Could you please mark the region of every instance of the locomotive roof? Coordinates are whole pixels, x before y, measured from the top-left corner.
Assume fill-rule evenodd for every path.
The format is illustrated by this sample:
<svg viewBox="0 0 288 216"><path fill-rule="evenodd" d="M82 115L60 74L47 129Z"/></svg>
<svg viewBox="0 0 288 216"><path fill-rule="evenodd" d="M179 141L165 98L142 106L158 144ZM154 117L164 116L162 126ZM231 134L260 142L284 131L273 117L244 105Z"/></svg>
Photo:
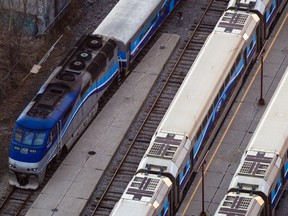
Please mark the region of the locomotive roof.
<svg viewBox="0 0 288 216"><path fill-rule="evenodd" d="M56 68L38 92L36 96L25 109L17 120L17 124L23 127L36 130L45 130L50 129L61 119L66 119L71 113L72 108L75 104L79 96L80 92L91 79L93 83L106 66L107 60L114 56L114 50L116 50L116 42L110 39L96 35L84 35L61 63L59 67Z"/></svg>
<svg viewBox="0 0 288 216"><path fill-rule="evenodd" d="M67 108L67 106L73 102L76 94L75 92L66 92L66 97L64 98L58 95L51 95L54 94L50 91L52 86L49 86L47 90L43 93L42 97L37 97L26 107L17 120L17 124L28 129L33 130L48 130L54 127L54 126L58 120L63 114ZM40 116L35 116L29 113L34 113L35 107L39 108L37 112ZM58 105L56 110L55 107L56 103L63 98L61 107ZM51 97L51 99L47 99L47 103L42 101L46 97ZM53 116L49 115L53 110ZM38 103L34 101L35 100L38 100ZM42 115L44 117L40 117Z"/></svg>
<svg viewBox="0 0 288 216"><path fill-rule="evenodd" d="M288 100L288 67L285 73L280 82L272 98L253 135L246 150L264 151L270 153L274 153L278 154L282 157L286 153L288 146L288 106L286 105Z"/></svg>
<svg viewBox="0 0 288 216"><path fill-rule="evenodd" d="M97 34L104 35L108 37L113 37L118 40L121 41L126 45L129 41L141 27L145 21L157 7L161 6L164 2L164 0L147 0L143 1L135 0L120 0L116 5L101 23L98 27L93 34Z"/></svg>
<svg viewBox="0 0 288 216"><path fill-rule="evenodd" d="M244 43L256 27L259 20L257 16L249 15L243 20L241 17L242 26L237 24L238 20L232 17L239 16L243 17L242 12L233 14L230 10L222 16L214 30L209 36L193 64L188 75L187 75L160 124L157 131L179 134L185 134L191 139L192 139L213 102L221 86L219 83L224 83L224 81L242 48ZM227 13L231 19L226 19Z"/></svg>

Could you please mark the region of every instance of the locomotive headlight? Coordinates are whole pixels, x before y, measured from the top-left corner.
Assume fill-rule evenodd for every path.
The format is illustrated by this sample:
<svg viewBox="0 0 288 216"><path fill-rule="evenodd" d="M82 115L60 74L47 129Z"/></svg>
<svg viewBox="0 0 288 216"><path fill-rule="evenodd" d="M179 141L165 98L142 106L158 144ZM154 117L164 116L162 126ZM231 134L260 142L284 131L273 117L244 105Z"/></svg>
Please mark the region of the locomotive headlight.
<svg viewBox="0 0 288 216"><path fill-rule="evenodd" d="M16 166L12 164L9 164L9 168L16 168Z"/></svg>
<svg viewBox="0 0 288 216"><path fill-rule="evenodd" d="M36 168L32 168L31 171L35 172L39 169Z"/></svg>

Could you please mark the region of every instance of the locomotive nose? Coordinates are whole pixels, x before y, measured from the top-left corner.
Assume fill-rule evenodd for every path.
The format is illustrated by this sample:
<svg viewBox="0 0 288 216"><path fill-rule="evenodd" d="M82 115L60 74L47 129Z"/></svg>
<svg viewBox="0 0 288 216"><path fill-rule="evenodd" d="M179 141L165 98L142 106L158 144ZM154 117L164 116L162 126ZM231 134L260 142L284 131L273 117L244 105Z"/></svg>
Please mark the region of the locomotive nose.
<svg viewBox="0 0 288 216"><path fill-rule="evenodd" d="M27 175L23 174L18 174L17 177L17 179L20 185L22 186L26 186L29 182L29 177Z"/></svg>

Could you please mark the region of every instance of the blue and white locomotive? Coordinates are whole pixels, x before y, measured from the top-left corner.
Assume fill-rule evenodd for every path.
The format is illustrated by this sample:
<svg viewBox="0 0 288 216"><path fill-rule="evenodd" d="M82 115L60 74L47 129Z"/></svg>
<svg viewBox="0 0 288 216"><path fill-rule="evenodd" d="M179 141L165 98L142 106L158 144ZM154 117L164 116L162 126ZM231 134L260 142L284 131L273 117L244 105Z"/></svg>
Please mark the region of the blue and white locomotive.
<svg viewBox="0 0 288 216"><path fill-rule="evenodd" d="M255 215L268 216L275 215L275 211L283 192L287 189L288 183L288 110L287 102L288 98L288 67L261 119L242 157L238 168L231 181L227 194L221 202L215 214L216 216L235 215L243 215L250 216Z"/></svg>
<svg viewBox="0 0 288 216"><path fill-rule="evenodd" d="M136 215L174 215L185 193L185 188L188 184L193 174L199 167L200 163L211 143L226 114L243 82L244 76L248 74L250 65L256 58L264 42L267 28L262 29L266 24L270 26L272 21L267 22L259 16L260 12L255 13L249 8L236 10L228 6L228 8L221 17L213 31L208 37L177 93L164 116L152 138L151 142L138 167L136 174L142 173L148 178L153 175L164 176L170 179L172 183L172 187L163 198L162 202L157 201L158 205L156 205L152 202L145 206L148 210L142 212ZM116 216L133 215L131 212L135 209L141 208L143 200L137 200L136 195L132 196L127 196L127 189L115 206L111 214ZM271 5L274 1L267 1L265 5L261 3L261 11L265 11L270 10ZM275 9L274 18L282 9L282 5ZM156 197L160 191L155 191L154 197ZM125 215L120 209L127 209ZM244 3L249 5L249 1L243 1L242 8ZM134 184L129 184L130 189Z"/></svg>
<svg viewBox="0 0 288 216"><path fill-rule="evenodd" d="M63 147L70 149L72 145L87 126L92 119L97 110L98 100L117 75L119 66L117 56L117 45L114 40L94 35L88 35L79 40L75 47L70 54L51 75L34 98L23 111L17 120L10 148L9 164L10 172L9 183L18 187L34 189L44 180L46 166L56 155L60 153Z"/></svg>
<svg viewBox="0 0 288 216"><path fill-rule="evenodd" d="M43 180L48 163L56 156L60 154L63 148L69 150L85 129L96 114L99 99L115 78L119 75L120 71L127 71L130 63L140 51L160 25L173 9L180 0L148 0L144 1L132 0L120 0L95 31L95 32L82 38L54 71L33 99L17 119L10 148L9 163L9 183L20 188L31 189L36 189Z"/></svg>

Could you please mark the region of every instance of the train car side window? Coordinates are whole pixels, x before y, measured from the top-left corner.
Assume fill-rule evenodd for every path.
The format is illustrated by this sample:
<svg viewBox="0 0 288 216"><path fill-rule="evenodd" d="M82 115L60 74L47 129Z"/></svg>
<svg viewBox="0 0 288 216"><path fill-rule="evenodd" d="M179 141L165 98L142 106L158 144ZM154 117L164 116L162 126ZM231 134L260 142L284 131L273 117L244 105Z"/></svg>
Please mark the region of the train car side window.
<svg viewBox="0 0 288 216"><path fill-rule="evenodd" d="M157 15L152 19L151 24L157 23L156 22L158 18L158 15Z"/></svg>
<svg viewBox="0 0 288 216"><path fill-rule="evenodd" d="M22 129L18 127L15 132L14 136L14 140L19 143L23 142L22 141L23 131Z"/></svg>
<svg viewBox="0 0 288 216"><path fill-rule="evenodd" d="M238 65L238 63L239 63L241 58L241 54L239 54L236 59L236 65Z"/></svg>
<svg viewBox="0 0 288 216"><path fill-rule="evenodd" d="M230 80L230 74L228 74L225 80L224 85L227 86Z"/></svg>
<svg viewBox="0 0 288 216"><path fill-rule="evenodd" d="M250 43L250 49L254 48L253 47L254 40L253 42L254 37L253 35L253 38L251 42Z"/></svg>
<svg viewBox="0 0 288 216"><path fill-rule="evenodd" d="M230 77L232 77L235 70L235 64L233 64L233 65L230 72Z"/></svg>
<svg viewBox="0 0 288 216"><path fill-rule="evenodd" d="M187 171L187 167L186 164L183 170L183 174L185 175Z"/></svg>
<svg viewBox="0 0 288 216"><path fill-rule="evenodd" d="M210 117L213 111L213 105L212 105L209 110L208 115Z"/></svg>
<svg viewBox="0 0 288 216"><path fill-rule="evenodd" d="M225 84L224 83L221 87L220 91L220 95L222 95L222 93L223 93L225 88Z"/></svg>
<svg viewBox="0 0 288 216"><path fill-rule="evenodd" d="M200 137L201 133L201 127L200 127L197 132L196 135L196 136L197 141Z"/></svg>
<svg viewBox="0 0 288 216"><path fill-rule="evenodd" d="M207 122L207 117L206 115L202 122L201 126L202 130L204 129Z"/></svg>

